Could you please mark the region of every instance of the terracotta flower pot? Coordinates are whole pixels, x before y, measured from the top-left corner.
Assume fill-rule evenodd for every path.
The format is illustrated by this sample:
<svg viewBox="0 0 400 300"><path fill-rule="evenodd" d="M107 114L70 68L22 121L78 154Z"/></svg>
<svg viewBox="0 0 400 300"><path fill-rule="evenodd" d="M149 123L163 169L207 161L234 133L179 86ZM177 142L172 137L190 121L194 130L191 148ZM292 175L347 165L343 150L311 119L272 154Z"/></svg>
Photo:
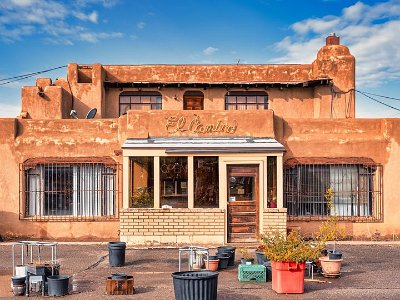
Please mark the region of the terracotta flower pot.
<svg viewBox="0 0 400 300"><path fill-rule="evenodd" d="M323 272L323 276L328 277L339 277L340 275L340 271L341 267L342 259L335 259L333 260L328 257L320 257L319 260L321 264L321 267Z"/></svg>
<svg viewBox="0 0 400 300"><path fill-rule="evenodd" d="M209 260L208 263L208 270L211 271L217 271L218 269L219 259L215 259L217 260Z"/></svg>

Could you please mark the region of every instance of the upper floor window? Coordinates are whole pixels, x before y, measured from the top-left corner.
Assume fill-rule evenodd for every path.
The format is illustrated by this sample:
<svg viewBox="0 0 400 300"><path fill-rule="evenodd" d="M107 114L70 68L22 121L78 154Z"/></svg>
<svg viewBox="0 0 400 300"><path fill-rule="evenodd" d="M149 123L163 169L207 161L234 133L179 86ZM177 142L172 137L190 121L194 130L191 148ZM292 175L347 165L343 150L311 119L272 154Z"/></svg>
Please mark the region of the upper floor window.
<svg viewBox="0 0 400 300"><path fill-rule="evenodd" d="M348 164L299 164L292 167L286 167L284 171L284 193L285 205L288 209L288 217L315 218L334 215L340 218L345 219L378 221L382 220L382 167L378 165ZM334 193L333 207L329 207L324 196L328 188L332 188Z"/></svg>
<svg viewBox="0 0 400 300"><path fill-rule="evenodd" d="M189 91L185 92L183 97L184 105L184 110L203 110L204 108L204 96L202 92L198 91Z"/></svg>
<svg viewBox="0 0 400 300"><path fill-rule="evenodd" d="M267 93L260 91L231 91L226 94L225 99L225 110L268 110L268 97Z"/></svg>
<svg viewBox="0 0 400 300"><path fill-rule="evenodd" d="M162 96L159 92L153 91L128 91L126 92L122 92L119 97L119 115L125 114L129 109L136 110L162 110Z"/></svg>
<svg viewBox="0 0 400 300"><path fill-rule="evenodd" d="M25 205L25 217L32 217L46 220L50 218L71 217L82 219L104 216L115 217L116 210L117 180L116 165L101 163L88 162L82 163L43 163L31 164L29 163L24 165L25 189L24 193Z"/></svg>

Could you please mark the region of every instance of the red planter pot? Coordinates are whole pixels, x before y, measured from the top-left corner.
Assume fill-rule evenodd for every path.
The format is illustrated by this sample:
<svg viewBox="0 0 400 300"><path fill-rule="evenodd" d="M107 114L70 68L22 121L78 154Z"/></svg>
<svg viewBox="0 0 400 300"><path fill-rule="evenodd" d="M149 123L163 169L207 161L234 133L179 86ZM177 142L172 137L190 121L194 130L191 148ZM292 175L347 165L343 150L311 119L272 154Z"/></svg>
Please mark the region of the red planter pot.
<svg viewBox="0 0 400 300"><path fill-rule="evenodd" d="M292 293L299 294L304 293L304 280L305 266L305 262L298 263L294 262L271 262L272 276L272 289L278 293Z"/></svg>

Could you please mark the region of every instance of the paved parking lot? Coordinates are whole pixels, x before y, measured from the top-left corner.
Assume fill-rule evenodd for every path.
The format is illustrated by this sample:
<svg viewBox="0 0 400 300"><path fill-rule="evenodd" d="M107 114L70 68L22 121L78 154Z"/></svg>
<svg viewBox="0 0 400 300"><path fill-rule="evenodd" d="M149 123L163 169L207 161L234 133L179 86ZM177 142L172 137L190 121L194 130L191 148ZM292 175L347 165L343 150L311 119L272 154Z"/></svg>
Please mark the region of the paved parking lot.
<svg viewBox="0 0 400 300"><path fill-rule="evenodd" d="M91 243L68 244L60 243L57 248L61 267L61 274L70 275L76 291L65 297L69 299L119 298L144 299L174 299L171 273L178 270L178 248L168 248L140 249L128 247L126 251L126 264L121 268L109 267L107 243ZM327 279L316 273L314 277L322 282L305 282L305 293L301 295L279 295L271 290L271 282L261 283L240 283L237 278L237 265L240 259L239 253L236 253L236 266L219 273L218 284L218 299L301 299L400 299L400 278L398 271L400 264L400 243L383 243L377 242L372 244L354 243L345 243L338 246L343 253L342 278ZM135 296L109 296L105 294L105 279L113 273L125 273L134 276L134 284L136 291ZM0 243L0 298L13 298L10 286L10 281L12 274L12 257L11 253L12 243ZM215 248L210 248L211 255L215 252Z"/></svg>

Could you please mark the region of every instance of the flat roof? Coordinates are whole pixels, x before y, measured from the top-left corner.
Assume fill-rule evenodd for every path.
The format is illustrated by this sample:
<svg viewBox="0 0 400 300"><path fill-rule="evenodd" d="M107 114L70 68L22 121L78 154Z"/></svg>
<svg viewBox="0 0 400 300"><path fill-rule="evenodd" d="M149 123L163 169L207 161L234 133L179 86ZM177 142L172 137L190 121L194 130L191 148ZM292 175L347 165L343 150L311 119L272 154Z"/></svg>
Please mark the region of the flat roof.
<svg viewBox="0 0 400 300"><path fill-rule="evenodd" d="M272 138L237 137L173 137L169 138L156 138L140 139L128 138L122 146L123 149L165 149L165 153L260 153L281 152L285 151L285 147L276 140Z"/></svg>

